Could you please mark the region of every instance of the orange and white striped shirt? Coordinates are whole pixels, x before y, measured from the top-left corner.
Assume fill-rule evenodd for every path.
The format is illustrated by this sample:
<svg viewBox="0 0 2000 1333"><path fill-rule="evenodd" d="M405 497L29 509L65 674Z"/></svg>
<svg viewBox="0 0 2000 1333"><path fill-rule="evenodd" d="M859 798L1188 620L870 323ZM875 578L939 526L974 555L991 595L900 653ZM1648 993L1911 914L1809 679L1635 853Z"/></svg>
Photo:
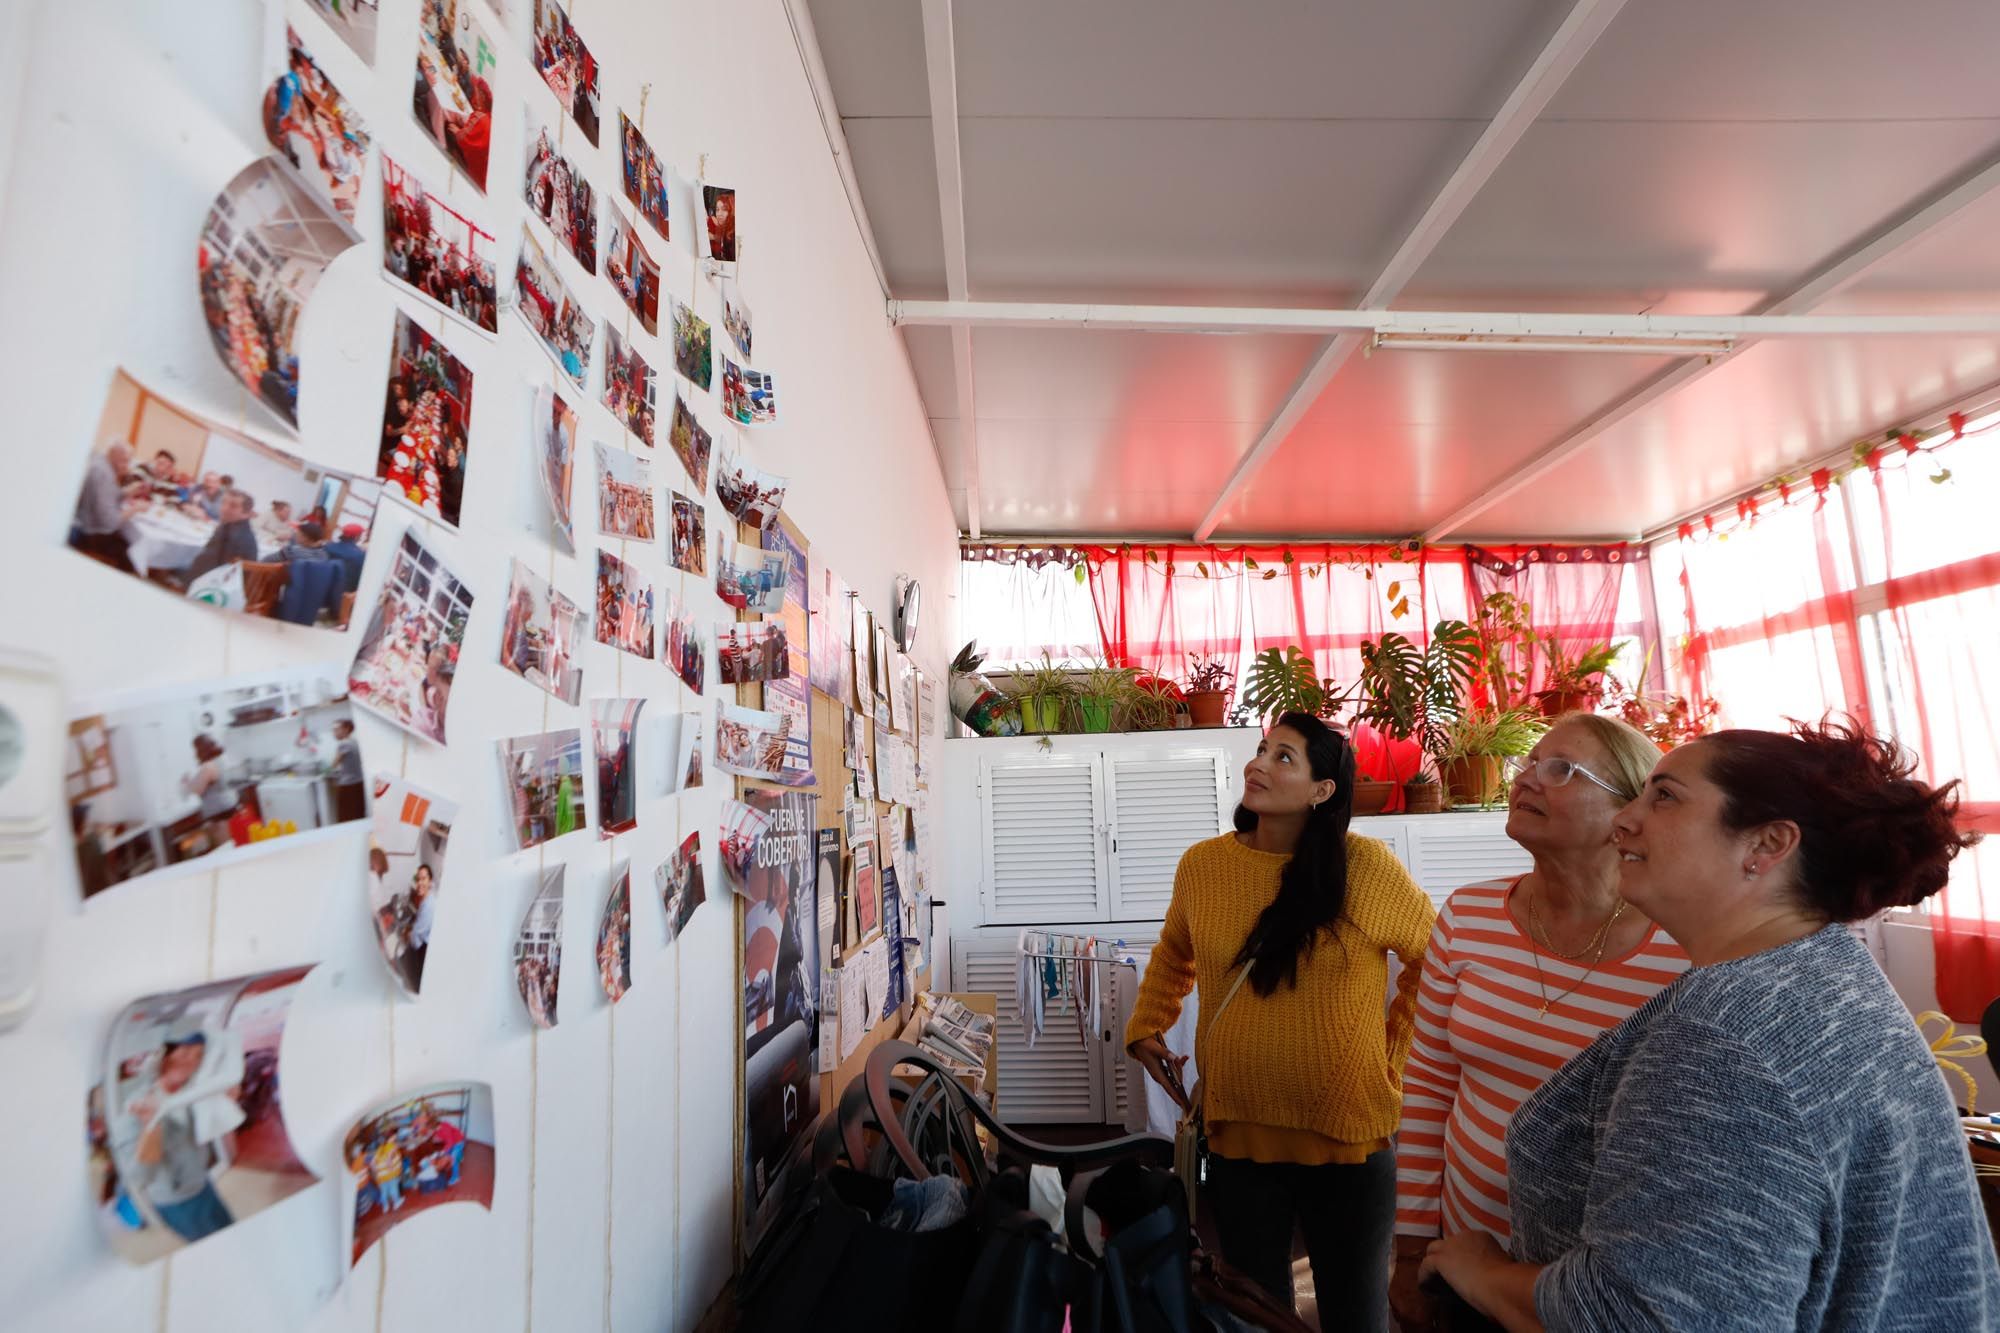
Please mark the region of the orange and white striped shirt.
<svg viewBox="0 0 2000 1333"><path fill-rule="evenodd" d="M1510 1233L1505 1138L1514 1111L1556 1071L1690 967L1684 951L1656 925L1634 950L1590 968L1539 949L1507 911L1517 878L1476 883L1454 892L1439 915L1422 969L1414 1037L1403 1079L1403 1115L1397 1148L1398 1176L1396 1229L1399 1234L1433 1236L1478 1229L1505 1243ZM1557 1001L1542 1015L1544 995Z"/></svg>

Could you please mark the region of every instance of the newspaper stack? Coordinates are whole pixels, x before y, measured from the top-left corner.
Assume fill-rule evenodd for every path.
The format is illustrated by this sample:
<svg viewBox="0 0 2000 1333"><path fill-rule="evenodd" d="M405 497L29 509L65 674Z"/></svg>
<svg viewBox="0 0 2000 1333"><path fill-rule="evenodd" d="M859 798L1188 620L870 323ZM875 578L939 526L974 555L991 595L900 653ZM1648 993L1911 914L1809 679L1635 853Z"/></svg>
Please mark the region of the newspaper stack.
<svg viewBox="0 0 2000 1333"><path fill-rule="evenodd" d="M991 1016L977 1013L951 997L925 993L919 997L917 1044L976 1092L985 1091L987 1057L994 1042L994 1021Z"/></svg>

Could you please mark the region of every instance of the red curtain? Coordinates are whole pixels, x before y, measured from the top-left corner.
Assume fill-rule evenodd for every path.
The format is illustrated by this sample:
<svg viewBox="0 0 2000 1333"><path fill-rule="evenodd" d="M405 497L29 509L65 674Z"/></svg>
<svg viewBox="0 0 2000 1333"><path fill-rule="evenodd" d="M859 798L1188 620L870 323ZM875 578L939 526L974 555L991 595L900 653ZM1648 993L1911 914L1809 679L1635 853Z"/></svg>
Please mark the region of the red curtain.
<svg viewBox="0 0 2000 1333"><path fill-rule="evenodd" d="M1498 592L1509 593L1532 608L1530 623L1537 634L1554 635L1561 650L1569 657L1619 638L1650 639L1656 634L1641 620L1619 623L1621 597L1645 571L1645 547L1617 542L1605 545L1466 547L1462 555L1468 604L1475 609L1486 596ZM1547 674L1546 654L1535 652L1526 688L1531 693L1542 688Z"/></svg>
<svg viewBox="0 0 2000 1333"><path fill-rule="evenodd" d="M1234 670L1242 639L1243 549L1165 545L1152 547L1086 548L1086 568L1108 662L1178 679L1187 673L1189 653L1221 655Z"/></svg>

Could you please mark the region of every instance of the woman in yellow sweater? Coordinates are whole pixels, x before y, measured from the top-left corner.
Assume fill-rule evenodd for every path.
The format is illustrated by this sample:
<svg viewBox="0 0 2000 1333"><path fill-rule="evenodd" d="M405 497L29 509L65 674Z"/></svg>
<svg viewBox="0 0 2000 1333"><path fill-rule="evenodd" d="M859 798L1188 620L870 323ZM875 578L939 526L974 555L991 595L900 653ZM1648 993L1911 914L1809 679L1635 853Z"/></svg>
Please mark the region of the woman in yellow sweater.
<svg viewBox="0 0 2000 1333"><path fill-rule="evenodd" d="M1382 842L1349 833L1355 762L1346 738L1315 717L1288 712L1271 727L1247 765L1233 833L1192 845L1179 862L1171 903L1126 1033L1127 1048L1155 1080L1180 1095L1161 1034L1174 1023L1187 992L1200 988L1196 1041L1211 1155L1202 1198L1215 1220L1225 1260L1291 1305L1291 1238L1295 1223L1304 1231L1323 1328L1385 1330L1396 1179L1391 1138L1399 1122L1401 1069L1411 1041L1416 988L1434 917L1432 903ZM1404 966L1384 1022L1388 953L1394 951Z"/></svg>

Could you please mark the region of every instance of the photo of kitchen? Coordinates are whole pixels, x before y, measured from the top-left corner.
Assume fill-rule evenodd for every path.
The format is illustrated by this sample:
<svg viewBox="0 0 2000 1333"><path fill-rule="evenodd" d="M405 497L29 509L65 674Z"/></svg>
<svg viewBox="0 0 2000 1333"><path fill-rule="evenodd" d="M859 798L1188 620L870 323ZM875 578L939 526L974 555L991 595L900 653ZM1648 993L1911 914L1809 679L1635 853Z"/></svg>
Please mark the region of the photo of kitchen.
<svg viewBox="0 0 2000 1333"><path fill-rule="evenodd" d="M65 757L65 782L83 894L87 898L119 884L220 853L283 843L296 836L366 819L368 806L365 772L341 668L328 665L244 678L225 687L198 686L121 701L115 708L91 710L71 720Z"/></svg>

